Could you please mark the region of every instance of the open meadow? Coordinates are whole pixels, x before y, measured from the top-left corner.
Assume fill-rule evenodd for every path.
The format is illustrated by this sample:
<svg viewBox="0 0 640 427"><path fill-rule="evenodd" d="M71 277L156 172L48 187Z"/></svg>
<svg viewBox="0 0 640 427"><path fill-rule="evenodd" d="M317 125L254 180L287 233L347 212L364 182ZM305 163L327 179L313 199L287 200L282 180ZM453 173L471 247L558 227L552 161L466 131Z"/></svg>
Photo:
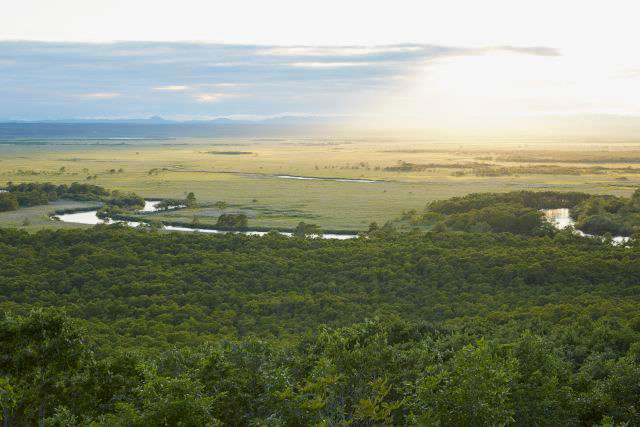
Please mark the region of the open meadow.
<svg viewBox="0 0 640 427"><path fill-rule="evenodd" d="M545 140L521 138L500 140L457 141L453 139L415 140L384 138L307 138L231 139L188 139L36 140L4 141L0 145L0 183L25 181L62 183L81 182L95 184L106 188L134 192L146 198L184 198L188 192L195 192L199 207L154 214L160 221L191 222L196 217L200 224L214 224L222 211L213 205L218 201L226 202L225 212L243 212L248 216L250 226L289 228L301 221L316 224L326 230L364 230L373 221L380 223L395 220L406 210L421 210L427 202L475 192L499 192L523 189L572 190L599 194L630 195L640 183L640 141L624 140ZM34 229L46 226L57 227L62 225L47 220L48 213L60 208L51 206L0 214L0 225L23 226Z"/></svg>

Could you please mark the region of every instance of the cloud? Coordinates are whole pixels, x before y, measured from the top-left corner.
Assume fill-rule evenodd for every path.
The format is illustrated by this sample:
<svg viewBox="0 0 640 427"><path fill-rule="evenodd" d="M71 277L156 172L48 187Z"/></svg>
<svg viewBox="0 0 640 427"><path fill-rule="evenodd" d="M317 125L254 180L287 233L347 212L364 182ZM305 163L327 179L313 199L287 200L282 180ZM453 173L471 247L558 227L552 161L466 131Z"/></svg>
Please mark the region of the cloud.
<svg viewBox="0 0 640 427"><path fill-rule="evenodd" d="M488 48L488 50L493 50L502 51L521 54L539 56L560 56L561 54L558 50L550 47L535 46L531 47L502 46L497 46L499 47Z"/></svg>
<svg viewBox="0 0 640 427"><path fill-rule="evenodd" d="M97 99L95 100L104 99L109 99L116 98L121 96L121 94L113 92L95 92L97 93L92 93L78 94L77 96L81 98L90 99Z"/></svg>
<svg viewBox="0 0 640 427"><path fill-rule="evenodd" d="M357 46L335 47L314 47L308 46L276 47L270 48L257 52L261 55L280 56L309 56L313 57L336 56L359 56L377 54L412 52L421 51L423 47L416 45L400 46Z"/></svg>
<svg viewBox="0 0 640 427"><path fill-rule="evenodd" d="M296 62L288 64L293 67L308 68L333 68L356 67L362 67L372 65L367 62Z"/></svg>
<svg viewBox="0 0 640 427"><path fill-rule="evenodd" d="M236 97L239 95L228 94L222 93L204 93L200 94L196 94L194 97L198 102L205 103L214 103L219 102L225 99Z"/></svg>
<svg viewBox="0 0 640 427"><path fill-rule="evenodd" d="M482 55L489 52L504 51L525 55L552 56L559 54L555 49L547 47L498 46L478 48L416 44L373 46L277 46L235 45L179 42L64 43L60 42L0 41L0 88L2 95L0 117L14 117L27 119L138 114L145 111L151 115L182 116L221 115L276 115L286 111L340 114L375 92L388 91L425 64L456 56ZM70 99L82 99L81 104Z"/></svg>
<svg viewBox="0 0 640 427"><path fill-rule="evenodd" d="M200 87L212 87L227 88L231 88L244 87L250 85L247 83L205 83L197 85Z"/></svg>
<svg viewBox="0 0 640 427"><path fill-rule="evenodd" d="M162 86L154 87L154 90L159 91L167 91L172 92L181 91L185 91L189 89L189 86L183 85L171 85L167 86Z"/></svg>

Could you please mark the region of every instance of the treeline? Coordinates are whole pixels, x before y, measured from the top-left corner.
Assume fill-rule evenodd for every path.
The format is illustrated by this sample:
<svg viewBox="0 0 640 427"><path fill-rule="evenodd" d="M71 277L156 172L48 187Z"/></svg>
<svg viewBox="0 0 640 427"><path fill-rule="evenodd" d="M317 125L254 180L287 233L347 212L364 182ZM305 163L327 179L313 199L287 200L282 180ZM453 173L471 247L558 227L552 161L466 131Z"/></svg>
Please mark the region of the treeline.
<svg viewBox="0 0 640 427"><path fill-rule="evenodd" d="M548 223L540 210L547 208L573 208L592 197L588 194L576 192L550 192L517 191L506 193L476 193L444 200L439 200L428 203L424 212L420 213L413 211L403 213L403 219L407 220L413 225L427 225L438 231L451 230L473 232L506 232L518 234L535 236L550 235L555 232L554 228Z"/></svg>
<svg viewBox="0 0 640 427"><path fill-rule="evenodd" d="M143 208L144 204L144 199L132 193L124 193L116 190L110 191L100 186L76 182L69 185L63 184L41 183L22 183L16 184L9 182L0 196L0 211L9 211L24 207L43 205L61 199L102 202L110 206L129 209Z"/></svg>
<svg viewBox="0 0 640 427"><path fill-rule="evenodd" d="M507 232L528 235L548 235L556 232L545 219L540 209L568 208L575 221L575 228L589 234L598 235L631 236L640 230L640 190L636 190L630 198L607 195L593 195L577 192L545 192L522 191L503 193L476 193L444 200L438 200L427 204L424 212L409 211L403 214L403 219L408 221L413 225L426 225L441 231L446 229L475 232Z"/></svg>
<svg viewBox="0 0 640 427"><path fill-rule="evenodd" d="M479 161L448 163L428 163L424 164L399 161L396 165L384 167L383 170L389 172L417 172L432 171L436 169L458 169L451 174L457 176L464 176L470 174L480 177L492 177L526 175L571 175L594 174L603 174L612 172L623 173L639 173L640 169L631 167L617 168L598 166L574 166L547 164L527 165L507 166ZM491 160L491 157L476 157L476 160Z"/></svg>
<svg viewBox="0 0 640 427"><path fill-rule="evenodd" d="M446 215L462 213L492 206L499 203L518 204L526 208L541 209L564 208L572 208L591 197L589 194L578 192L566 192L544 191L537 192L531 191L515 191L517 192L497 193L475 193L460 197L456 197L444 200L438 200L431 202L426 206L428 210Z"/></svg>
<svg viewBox="0 0 640 427"><path fill-rule="evenodd" d="M576 227L587 233L600 235L607 234L627 236L632 235L640 230L640 190L636 190L630 198L611 196L605 195L592 197L572 209L571 213L576 220Z"/></svg>

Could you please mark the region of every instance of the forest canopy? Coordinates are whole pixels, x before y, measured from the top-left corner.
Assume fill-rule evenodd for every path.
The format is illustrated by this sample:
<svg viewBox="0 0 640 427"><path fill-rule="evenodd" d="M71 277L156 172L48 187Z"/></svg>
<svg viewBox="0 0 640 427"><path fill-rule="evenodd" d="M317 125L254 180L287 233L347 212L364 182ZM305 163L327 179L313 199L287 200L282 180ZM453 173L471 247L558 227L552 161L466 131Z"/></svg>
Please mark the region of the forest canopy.
<svg viewBox="0 0 640 427"><path fill-rule="evenodd" d="M0 358L0 387L4 412L11 425L33 424L41 419L52 425L200 425L418 424L435 425L522 424L586 425L640 421L636 409L640 380L640 247L621 247L559 231L553 236L528 237L513 234L441 232L399 234L388 231L348 241L268 236L169 234L102 225L89 230L42 231L34 234L0 229L0 307L5 314L0 323L0 346L6 350Z"/></svg>
<svg viewBox="0 0 640 427"><path fill-rule="evenodd" d="M617 247L604 240L579 237L571 230L553 230L539 209L567 207L582 225L602 216L615 223L622 221L635 231L639 192L628 198L570 193L516 192L473 195L430 203L418 220L434 224L429 231L398 232L390 224L370 226L369 231L352 240L318 239L319 226L300 222L292 238L269 232L263 237L232 234L165 233L152 226L134 230L120 223L81 230L45 230L33 233L0 228L0 404L5 425L173 426L248 425L616 425L640 423L640 245L637 238ZM0 196L18 203L17 193L51 199L58 197L94 198L106 204L103 215L141 204L136 196L94 187L15 185ZM227 228L245 228L247 218L225 213L220 212Z"/></svg>

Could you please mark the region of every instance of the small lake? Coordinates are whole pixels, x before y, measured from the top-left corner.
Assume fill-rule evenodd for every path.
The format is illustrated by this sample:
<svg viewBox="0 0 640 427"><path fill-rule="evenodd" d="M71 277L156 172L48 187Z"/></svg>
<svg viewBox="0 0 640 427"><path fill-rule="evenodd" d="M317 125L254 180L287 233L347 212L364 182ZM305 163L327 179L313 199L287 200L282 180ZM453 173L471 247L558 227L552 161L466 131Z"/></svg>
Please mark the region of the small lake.
<svg viewBox="0 0 640 427"><path fill-rule="evenodd" d="M63 222L89 225L106 224L111 224L124 221L115 221L111 219L102 219L97 216L97 209L91 211L79 212L56 215L59 220ZM239 234L262 236L268 233L265 231L228 231L200 228L195 228L167 225L163 225L162 229L167 231L190 232L196 232L214 234L241 233ZM358 234L335 234L327 233L320 236L325 239L334 239L343 240L356 238ZM161 201L145 201L145 205L143 209L138 212L142 213L146 213L159 211L158 206ZM125 223L129 226L134 227L142 226L142 222L128 221ZM289 232L280 232L278 233L289 237L293 234Z"/></svg>
<svg viewBox="0 0 640 427"><path fill-rule="evenodd" d="M563 229L575 226L575 221L570 215L570 210L566 208L560 208L556 209L542 209L546 219L558 229ZM626 236L613 236L613 244L622 244L628 242L630 238ZM576 229L574 234L587 237L597 237L593 235L588 234Z"/></svg>

